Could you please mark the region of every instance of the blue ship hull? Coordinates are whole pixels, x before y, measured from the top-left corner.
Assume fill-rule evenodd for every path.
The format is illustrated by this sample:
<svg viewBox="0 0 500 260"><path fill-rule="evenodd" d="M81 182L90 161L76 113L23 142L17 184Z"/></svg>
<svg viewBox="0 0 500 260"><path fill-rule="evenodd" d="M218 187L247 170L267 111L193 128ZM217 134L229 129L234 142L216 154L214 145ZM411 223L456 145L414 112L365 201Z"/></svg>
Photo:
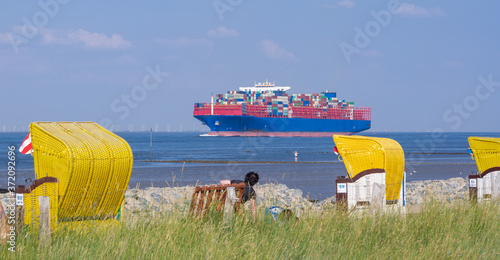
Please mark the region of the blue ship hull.
<svg viewBox="0 0 500 260"><path fill-rule="evenodd" d="M371 120L353 120L331 119L296 118L274 117L235 116L213 115L198 115L193 117L195 117L209 127L211 131L209 134L213 135L230 136L331 136L331 134L351 134L366 130L371 127Z"/></svg>

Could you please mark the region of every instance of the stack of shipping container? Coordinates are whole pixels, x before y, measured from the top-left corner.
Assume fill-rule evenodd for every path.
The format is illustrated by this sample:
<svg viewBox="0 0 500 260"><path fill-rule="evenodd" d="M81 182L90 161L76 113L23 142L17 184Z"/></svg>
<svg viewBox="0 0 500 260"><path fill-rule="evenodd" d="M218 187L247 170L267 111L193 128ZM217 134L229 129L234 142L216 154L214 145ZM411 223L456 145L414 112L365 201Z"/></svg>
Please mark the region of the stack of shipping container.
<svg viewBox="0 0 500 260"><path fill-rule="evenodd" d="M243 115L249 115L261 117L267 117L271 116L282 117L321 118L353 119L353 114L353 110L361 110L362 112L354 113L357 117L366 117L365 114L371 113L363 108L354 108L354 102L349 102L345 100L338 100L335 92L325 92L318 94L293 94L289 95L284 91L230 91L226 94L217 94L214 104L216 110L219 111L230 107L231 113L223 113L227 115L234 114L239 108L241 112L236 114ZM195 109L202 113L210 111L210 104L204 103L195 103Z"/></svg>

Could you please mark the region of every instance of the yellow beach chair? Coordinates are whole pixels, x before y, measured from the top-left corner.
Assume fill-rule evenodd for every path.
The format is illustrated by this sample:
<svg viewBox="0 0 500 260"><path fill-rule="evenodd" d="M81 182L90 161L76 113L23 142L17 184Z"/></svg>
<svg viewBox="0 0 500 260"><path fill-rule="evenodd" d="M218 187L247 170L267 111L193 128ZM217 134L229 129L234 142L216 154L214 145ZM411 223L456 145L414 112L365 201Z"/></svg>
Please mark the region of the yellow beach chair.
<svg viewBox="0 0 500 260"><path fill-rule="evenodd" d="M34 226L29 230L37 231L39 211L38 196L46 196L50 198L51 231L68 226L73 228L85 226L95 223L115 223L124 199L124 195L131 175L133 162L132 150L125 140L93 122L35 122L30 125L36 180L29 188L20 186L17 190L19 204L24 204L24 224L29 227Z"/></svg>
<svg viewBox="0 0 500 260"><path fill-rule="evenodd" d="M385 200L380 204L385 205L395 205L404 206L405 171L404 170L405 160L403 150L399 143L394 140L386 138L356 136L334 135L333 138L339 153L346 167L348 173L348 177L338 177L336 181L337 189L337 203L344 203L350 209L357 207L365 207L374 203L373 193L376 185L385 188Z"/></svg>
<svg viewBox="0 0 500 260"><path fill-rule="evenodd" d="M469 175L469 191L470 199L479 201L486 200L493 198L500 199L500 138L486 137L469 137L468 141L478 168L478 175Z"/></svg>

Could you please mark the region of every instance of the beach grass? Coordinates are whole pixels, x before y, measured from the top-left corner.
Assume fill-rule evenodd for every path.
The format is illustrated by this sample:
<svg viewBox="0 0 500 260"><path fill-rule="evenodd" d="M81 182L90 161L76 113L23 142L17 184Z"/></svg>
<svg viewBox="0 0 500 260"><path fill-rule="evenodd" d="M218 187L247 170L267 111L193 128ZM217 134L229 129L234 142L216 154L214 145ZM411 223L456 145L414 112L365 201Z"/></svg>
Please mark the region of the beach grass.
<svg viewBox="0 0 500 260"><path fill-rule="evenodd" d="M351 215L331 209L315 212L306 212L298 219L272 221L262 214L255 219L249 216L248 212L236 215L227 223L221 216L214 214L202 219L190 217L183 213L152 217L141 216L137 217L131 216L121 224L112 228L91 228L84 231L59 231L53 234L51 243L47 245L40 243L37 237L30 235L18 237L15 253L11 253L6 245L0 254L7 259L192 259L238 259L372 259L500 259L500 215L498 203L471 204L467 202L456 202L452 204L437 203L430 201L408 214L392 213L371 213Z"/></svg>

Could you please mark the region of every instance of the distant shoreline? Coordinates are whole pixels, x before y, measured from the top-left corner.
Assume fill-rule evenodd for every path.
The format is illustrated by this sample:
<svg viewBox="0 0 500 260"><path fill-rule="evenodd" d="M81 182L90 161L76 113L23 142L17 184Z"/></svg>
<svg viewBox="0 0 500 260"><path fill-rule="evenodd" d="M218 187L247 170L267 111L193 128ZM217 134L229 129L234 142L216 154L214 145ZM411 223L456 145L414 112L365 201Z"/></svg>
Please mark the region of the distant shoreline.
<svg viewBox="0 0 500 260"><path fill-rule="evenodd" d="M345 164L341 161L337 162L328 162L320 161L316 162L312 161L302 161L304 162L299 161L295 162L296 161L229 161L197 160L151 160L153 161L147 160L139 160L135 162L154 163L191 163L224 164ZM442 162L430 163L425 162L419 163L411 162L407 162L404 164L411 164L420 165L424 164L437 165L473 165L477 164L473 162L469 163L440 163Z"/></svg>

